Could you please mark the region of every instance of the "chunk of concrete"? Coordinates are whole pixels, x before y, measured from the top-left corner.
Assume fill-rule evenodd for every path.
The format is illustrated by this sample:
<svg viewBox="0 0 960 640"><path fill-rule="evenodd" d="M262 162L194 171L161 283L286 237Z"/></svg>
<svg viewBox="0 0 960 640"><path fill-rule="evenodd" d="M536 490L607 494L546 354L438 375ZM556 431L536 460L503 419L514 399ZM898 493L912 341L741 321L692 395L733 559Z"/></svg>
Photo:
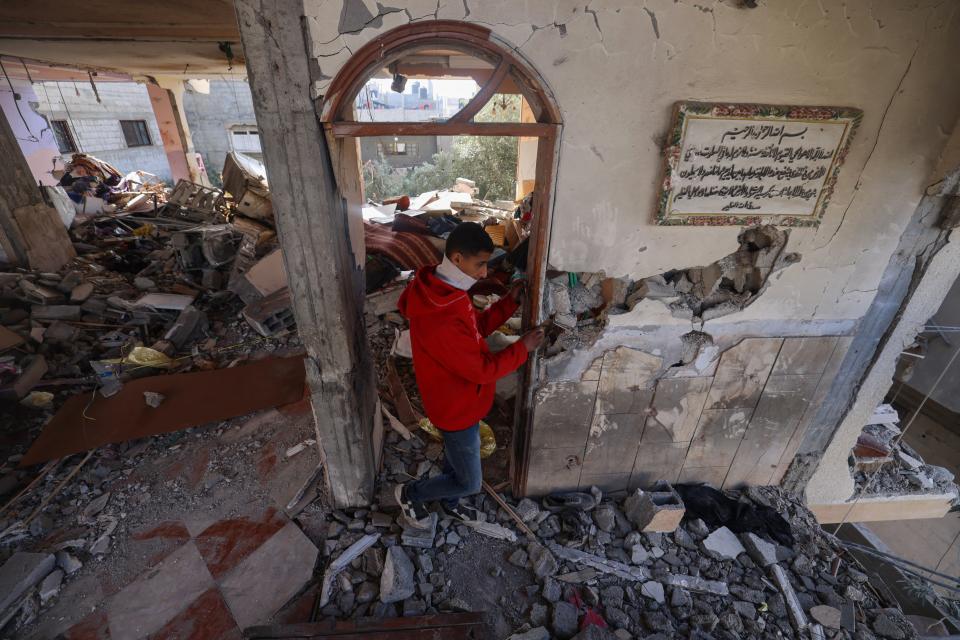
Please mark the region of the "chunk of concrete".
<svg viewBox="0 0 960 640"><path fill-rule="evenodd" d="M39 594L41 600L41 604L45 604L59 593L64 575L64 571L60 569L56 569L47 575L45 579L40 583Z"/></svg>
<svg viewBox="0 0 960 640"><path fill-rule="evenodd" d="M624 501L624 509L627 519L639 529L646 532L670 532L676 530L685 512L683 502L679 495L670 484L662 481L656 484L651 492L638 489Z"/></svg>
<svg viewBox="0 0 960 640"><path fill-rule="evenodd" d="M65 551L58 551L55 556L57 565L64 571L66 575L70 575L82 568L83 564L79 559Z"/></svg>
<svg viewBox="0 0 960 640"><path fill-rule="evenodd" d="M555 575L559 569L559 565L555 557L547 548L540 544L535 543L528 546L528 551L532 569L537 578L541 579Z"/></svg>
<svg viewBox="0 0 960 640"><path fill-rule="evenodd" d="M740 542L734 533L726 527L721 527L713 532L703 540L703 547L707 552L715 557L727 560L735 560L740 554L745 552L744 546Z"/></svg>
<svg viewBox="0 0 960 640"><path fill-rule="evenodd" d="M648 581L641 586L641 594L652 599L661 604L665 603L664 590L663 585L656 581Z"/></svg>
<svg viewBox="0 0 960 640"><path fill-rule="evenodd" d="M415 588L413 564L400 546L392 546L387 551L384 567L380 583L380 598L383 603L395 603L410 597L414 594Z"/></svg>
<svg viewBox="0 0 960 640"><path fill-rule="evenodd" d="M508 637L507 640L550 640L550 635L547 628L540 626L523 633L516 633Z"/></svg>
<svg viewBox="0 0 960 640"><path fill-rule="evenodd" d="M748 532L740 535L740 540L752 560L762 567L767 567L778 562L776 545L761 538L753 533Z"/></svg>
<svg viewBox="0 0 960 640"><path fill-rule="evenodd" d="M53 569L55 565L55 558L53 554L43 553L17 552L10 557L0 568L0 611L4 611L9 606L16 601L25 593L46 577Z"/></svg>
<svg viewBox="0 0 960 640"><path fill-rule="evenodd" d="M833 607L825 605L818 605L811 608L809 612L812 618L825 627L832 629L840 629L841 611Z"/></svg>
<svg viewBox="0 0 960 640"><path fill-rule="evenodd" d="M550 624L555 637L561 640L568 640L576 634L578 629L578 609L573 605L563 600L553 604L552 608Z"/></svg>

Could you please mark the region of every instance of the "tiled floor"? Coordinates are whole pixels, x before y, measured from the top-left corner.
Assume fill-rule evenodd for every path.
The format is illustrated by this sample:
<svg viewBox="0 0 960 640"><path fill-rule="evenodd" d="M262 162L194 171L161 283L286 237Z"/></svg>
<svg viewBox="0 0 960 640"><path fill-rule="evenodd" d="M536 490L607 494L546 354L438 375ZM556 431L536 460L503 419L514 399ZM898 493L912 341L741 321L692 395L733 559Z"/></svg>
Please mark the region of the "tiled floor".
<svg viewBox="0 0 960 640"><path fill-rule="evenodd" d="M263 512L214 522L198 531L196 524L177 521L164 522L135 533L133 539L150 545L154 551L148 568L65 634L68 640L108 639L113 640L131 640L140 638L205 640L242 638L242 628L267 621L311 579L319 551L297 526L272 507Z"/></svg>

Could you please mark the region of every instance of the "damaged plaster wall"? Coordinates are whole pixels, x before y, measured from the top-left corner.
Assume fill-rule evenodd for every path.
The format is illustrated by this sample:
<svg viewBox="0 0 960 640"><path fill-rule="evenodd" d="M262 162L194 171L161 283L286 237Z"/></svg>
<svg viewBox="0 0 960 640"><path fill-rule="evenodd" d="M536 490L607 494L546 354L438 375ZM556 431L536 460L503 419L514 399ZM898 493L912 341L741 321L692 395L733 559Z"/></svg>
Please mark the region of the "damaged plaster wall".
<svg viewBox="0 0 960 640"><path fill-rule="evenodd" d="M359 47L386 30L414 21L438 19L464 20L486 26L533 64L557 98L563 120L549 258L552 269L639 281L697 266L709 265L737 252L739 229L726 227L661 227L652 223L661 174L661 150L675 100L688 100L848 106L864 109L864 120L854 140L820 227L791 229L788 251L803 258L771 275L746 303L711 319L682 299L679 307L645 295L628 311L600 319L590 337L545 363L534 423L547 428L578 422L587 430L600 415L608 426L614 414L593 410L604 360L627 349L661 361L649 380L626 383L638 398L683 371L691 378L711 378L711 367L745 339L780 340L780 353L788 340L830 338L835 344L824 368L845 350L877 291L884 269L919 200L960 112L960 86L953 81L953 61L960 57L960 13L954 4L923 0L907 7L895 0L875 0L846 5L768 0L749 10L736 0L649 0L639 3L536 0L520 3L507 0L444 2L437 0L379 3L372 0L304 1L309 46L316 70L312 93L320 99L339 69ZM588 431L565 457L532 449L530 465L543 478L581 464ZM711 337L692 360L683 335L700 330ZM588 399L571 408L559 401L579 394ZM782 375L808 376L801 367Z"/></svg>

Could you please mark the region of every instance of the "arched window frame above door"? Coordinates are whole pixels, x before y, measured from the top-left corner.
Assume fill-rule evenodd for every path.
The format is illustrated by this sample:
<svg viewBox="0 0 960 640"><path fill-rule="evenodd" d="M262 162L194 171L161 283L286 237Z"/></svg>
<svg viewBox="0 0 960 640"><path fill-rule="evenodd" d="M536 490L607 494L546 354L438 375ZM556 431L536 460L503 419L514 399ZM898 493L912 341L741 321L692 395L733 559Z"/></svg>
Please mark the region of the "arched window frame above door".
<svg viewBox="0 0 960 640"><path fill-rule="evenodd" d="M551 94L540 76L487 28L469 23L453 21L429 21L402 26L387 32L370 41L356 52L338 73L324 98L321 110L321 121L335 137L354 136L409 135L483 135L549 138L556 135L557 126L561 124L560 112ZM376 71L419 49L441 46L481 58L493 65L494 70L475 96L458 112L445 121L435 122L358 122L353 120L352 105L360 90ZM518 88L534 114L535 122L517 123L477 123L472 119L487 103L501 85L509 80Z"/></svg>

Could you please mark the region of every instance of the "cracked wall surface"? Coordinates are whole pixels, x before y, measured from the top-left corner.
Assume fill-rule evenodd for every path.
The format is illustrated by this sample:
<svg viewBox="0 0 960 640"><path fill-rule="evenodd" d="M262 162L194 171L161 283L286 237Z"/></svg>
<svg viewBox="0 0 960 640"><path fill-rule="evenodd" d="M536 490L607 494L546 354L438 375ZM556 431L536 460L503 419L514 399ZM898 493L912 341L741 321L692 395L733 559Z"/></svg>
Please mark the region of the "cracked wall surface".
<svg viewBox="0 0 960 640"><path fill-rule="evenodd" d="M830 339L841 354L873 299L885 267L923 193L960 113L960 86L954 80L954 61L960 58L960 7L954 3L922 0L907 6L895 0L874 0L842 5L815 1L766 0L751 10L734 0L648 0L637 2L542 0L387 0L304 0L311 61L317 68L311 92L319 99L353 51L386 30L412 22L442 18L482 24L536 67L558 102L563 120L549 256L551 268L618 283L621 294L637 281L687 287L676 270L716 263L740 251L739 229L728 227L659 227L653 221L661 173L661 150L675 100L847 106L863 109L864 115L820 227L791 229L788 252L802 257L767 273L761 287L743 281L733 288L751 295L727 309L678 296L671 302L645 295L599 315L584 313L598 283L590 282L566 343L543 362L535 412L534 440L569 427L584 438L561 436L562 451L533 447L530 460L531 490L547 477L608 480L635 482L638 457L620 461L615 472L591 467L590 432L599 443L629 433L644 445L650 416L636 417L648 395L652 404L661 389L689 378L713 389L720 360L746 340L780 341L776 367L788 341ZM713 408L713 420L702 431L739 434L739 443L756 443L750 435L767 391L781 393L768 383L752 407ZM733 461L716 464L690 442L672 437L657 445L672 470L686 442L679 469L710 469L715 482L724 466L732 479ZM608 412L601 403L601 374L607 361L633 396L627 413ZM799 434L804 424L765 416L764 428ZM681 437L700 428L700 416L682 420ZM710 336L694 352L690 345L692 330ZM802 368L783 372L796 380L813 375ZM695 404L702 390L688 389L685 402ZM642 382L640 371L654 370L651 358L659 361L651 379ZM586 397L575 407L564 399ZM771 465L773 453L758 456Z"/></svg>

